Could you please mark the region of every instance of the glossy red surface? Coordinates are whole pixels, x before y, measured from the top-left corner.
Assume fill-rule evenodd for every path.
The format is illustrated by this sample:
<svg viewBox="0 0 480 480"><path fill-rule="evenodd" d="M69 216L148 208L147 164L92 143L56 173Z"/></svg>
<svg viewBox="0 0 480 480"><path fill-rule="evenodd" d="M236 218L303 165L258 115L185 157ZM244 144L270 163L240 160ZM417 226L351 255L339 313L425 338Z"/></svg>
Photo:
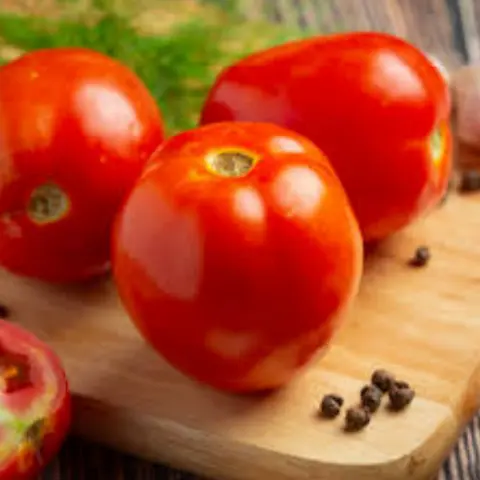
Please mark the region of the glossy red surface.
<svg viewBox="0 0 480 480"><path fill-rule="evenodd" d="M34 51L0 68L0 264L16 273L52 281L76 281L104 272L108 267L111 224L119 206L139 175L146 161L164 139L162 120L155 101L136 75L119 63L99 53L83 49L62 48ZM39 186L52 184L61 188L68 198L68 212L58 220L43 222L33 221L27 211L32 193Z"/></svg>
<svg viewBox="0 0 480 480"><path fill-rule="evenodd" d="M25 480L35 478L59 450L69 430L71 415L71 401L66 377L59 360L44 343L25 330L0 319L0 365L6 366L12 358L16 362L10 362L11 368L0 368L0 480ZM28 382L23 382L22 386L8 393L3 387L8 379L16 374L15 365L23 368Z"/></svg>
<svg viewBox="0 0 480 480"><path fill-rule="evenodd" d="M268 124L224 123L186 132L169 139L155 155L120 212L113 240L113 270L121 298L137 327L158 352L185 374L219 389L245 392L275 388L287 383L318 349L326 346L337 326L340 314L357 292L362 266L362 243L359 230L341 185L324 155L308 140L283 128ZM254 162L249 171L236 177L223 176L208 163L225 151L248 155Z"/></svg>
<svg viewBox="0 0 480 480"><path fill-rule="evenodd" d="M447 187L451 166L451 134L449 124L450 101L448 88L440 73L418 49L400 39L386 34L358 32L318 37L286 44L250 56L224 70L219 76L209 95L202 112L201 124L235 120L270 122L289 128L311 139L328 156L347 191L365 240L379 240L399 230L430 210L443 195ZM431 151L431 136L437 130L442 137Z"/></svg>

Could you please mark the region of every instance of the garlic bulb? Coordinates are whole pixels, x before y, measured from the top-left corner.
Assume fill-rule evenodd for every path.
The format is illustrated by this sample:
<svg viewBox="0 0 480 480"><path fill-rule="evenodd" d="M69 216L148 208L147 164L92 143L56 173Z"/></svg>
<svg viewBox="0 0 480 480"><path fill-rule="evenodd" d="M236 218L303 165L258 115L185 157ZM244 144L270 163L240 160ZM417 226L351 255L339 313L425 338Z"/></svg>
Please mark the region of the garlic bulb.
<svg viewBox="0 0 480 480"><path fill-rule="evenodd" d="M455 110L456 135L460 142L480 150L480 65L469 65L460 68L453 74L451 80L452 98Z"/></svg>
<svg viewBox="0 0 480 480"><path fill-rule="evenodd" d="M451 83L450 82L450 74L447 68L438 58L431 54L426 54L427 57L430 61L438 70L441 74L447 84Z"/></svg>

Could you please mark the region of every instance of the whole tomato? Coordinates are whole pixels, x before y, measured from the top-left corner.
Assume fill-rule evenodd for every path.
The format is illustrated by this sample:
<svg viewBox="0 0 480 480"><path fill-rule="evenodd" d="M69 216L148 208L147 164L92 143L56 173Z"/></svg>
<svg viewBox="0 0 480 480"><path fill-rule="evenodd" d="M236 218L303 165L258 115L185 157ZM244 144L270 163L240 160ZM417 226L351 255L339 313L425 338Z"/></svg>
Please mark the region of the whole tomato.
<svg viewBox="0 0 480 480"><path fill-rule="evenodd" d="M25 480L35 478L58 452L69 430L71 414L71 403L69 390L66 378L59 360L46 345L30 333L19 327L0 319L0 480Z"/></svg>
<svg viewBox="0 0 480 480"><path fill-rule="evenodd" d="M449 124L450 99L448 87L440 72L422 52L402 39L382 33L358 32L318 37L286 44L252 55L227 68L219 75L205 103L201 117L201 124L223 121L248 121L271 122L291 129L309 138L327 155L345 188L359 223L365 241L379 240L403 228L428 211L442 198L447 188L451 165L451 134Z"/></svg>
<svg viewBox="0 0 480 480"><path fill-rule="evenodd" d="M0 264L15 273L55 282L79 281L108 270L111 224L119 206L141 172L146 161L164 138L162 120L155 101L137 76L125 66L97 52L79 48L60 48L34 51L0 68Z"/></svg>
<svg viewBox="0 0 480 480"><path fill-rule="evenodd" d="M226 122L185 132L170 139L157 151L120 211L114 231L112 267L121 299L141 333L166 360L188 376L218 389L235 392L249 392L272 389L283 385L322 347L326 346L338 323L339 314L350 302L357 291L363 260L361 235L343 189L327 159L311 142L296 134L276 125Z"/></svg>

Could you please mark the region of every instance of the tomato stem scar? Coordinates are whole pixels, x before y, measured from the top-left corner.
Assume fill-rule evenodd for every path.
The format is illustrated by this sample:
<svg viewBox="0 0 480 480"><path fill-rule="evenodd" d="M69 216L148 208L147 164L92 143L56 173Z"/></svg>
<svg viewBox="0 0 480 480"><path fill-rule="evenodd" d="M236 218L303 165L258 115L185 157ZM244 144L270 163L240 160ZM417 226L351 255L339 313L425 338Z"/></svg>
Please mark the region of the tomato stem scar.
<svg viewBox="0 0 480 480"><path fill-rule="evenodd" d="M41 464L43 460L41 454L41 450L46 429L46 420L43 418L39 418L29 426L25 432L24 437L24 441L32 447L35 451L37 461Z"/></svg>
<svg viewBox="0 0 480 480"><path fill-rule="evenodd" d="M441 128L436 128L430 137L429 142L430 151L432 158L434 162L441 160L443 154L444 148L444 137Z"/></svg>
<svg viewBox="0 0 480 480"><path fill-rule="evenodd" d="M23 431L23 437L19 447L20 471L24 472L28 471L32 461L32 455L33 455L38 465L43 467L44 461L43 454L44 438L47 432L47 420L44 418L38 418Z"/></svg>
<svg viewBox="0 0 480 480"><path fill-rule="evenodd" d="M70 208L70 200L64 191L57 185L53 183L46 183L39 186L32 191L29 201L27 211L28 215L32 221L38 224L45 224L55 222L66 216Z"/></svg>
<svg viewBox="0 0 480 480"><path fill-rule="evenodd" d="M241 177L247 175L253 168L259 157L251 153L234 149L229 149L210 153L206 158L207 168L212 172L220 176L227 177Z"/></svg>

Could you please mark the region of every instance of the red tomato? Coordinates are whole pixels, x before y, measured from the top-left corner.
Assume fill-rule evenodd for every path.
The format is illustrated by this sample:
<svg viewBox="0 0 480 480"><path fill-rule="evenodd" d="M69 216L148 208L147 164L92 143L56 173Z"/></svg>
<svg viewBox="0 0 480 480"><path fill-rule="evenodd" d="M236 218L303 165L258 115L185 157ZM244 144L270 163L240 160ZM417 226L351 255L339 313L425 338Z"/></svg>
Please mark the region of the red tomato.
<svg viewBox="0 0 480 480"><path fill-rule="evenodd" d="M350 302L357 291L363 258L360 232L343 190L326 157L308 140L283 128L266 124L223 123L185 132L172 138L158 150L120 212L114 233L113 270L120 295L134 322L144 336L165 359L188 376L221 390L241 392L272 389L284 385L321 347L325 347L338 323L339 314Z"/></svg>
<svg viewBox="0 0 480 480"><path fill-rule="evenodd" d="M7 65L0 68L0 264L15 273L54 282L77 281L108 270L110 232L112 221L121 203L144 167L146 161L163 139L162 121L155 101L135 74L116 61L96 52L78 48L62 48L34 51Z"/></svg>
<svg viewBox="0 0 480 480"><path fill-rule="evenodd" d="M23 480L35 478L45 466L57 453L67 434L70 425L71 409L70 395L66 378L59 360L44 343L28 332L5 321L0 320L0 480Z"/></svg>
<svg viewBox="0 0 480 480"><path fill-rule="evenodd" d="M229 67L219 76L206 101L201 118L202 124L233 120L271 122L291 129L309 138L328 156L346 190L366 241L379 240L399 230L430 210L443 196L447 188L451 165L451 135L449 125L450 100L448 87L440 72L419 50L399 38L382 33L360 32L318 37L286 44L253 55Z"/></svg>

